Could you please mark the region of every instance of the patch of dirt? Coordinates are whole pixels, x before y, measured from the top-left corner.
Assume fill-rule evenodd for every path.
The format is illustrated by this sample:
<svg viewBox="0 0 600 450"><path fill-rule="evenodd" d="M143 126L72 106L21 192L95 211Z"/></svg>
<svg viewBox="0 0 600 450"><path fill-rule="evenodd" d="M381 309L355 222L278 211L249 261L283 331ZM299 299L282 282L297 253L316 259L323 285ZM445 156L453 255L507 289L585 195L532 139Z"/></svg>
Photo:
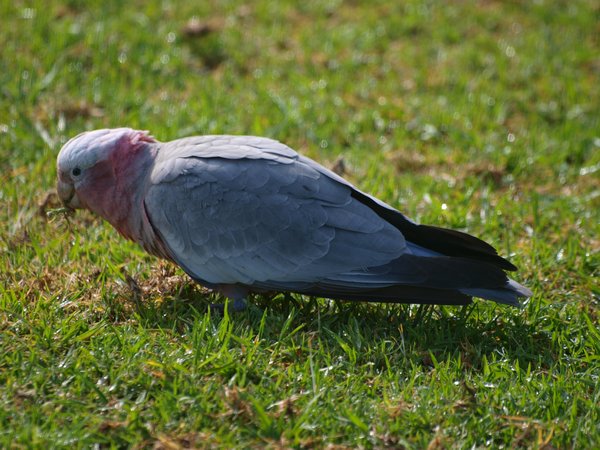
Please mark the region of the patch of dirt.
<svg viewBox="0 0 600 450"><path fill-rule="evenodd" d="M202 20L197 17L193 17L182 27L181 31L182 35L188 38L201 38L210 34L220 31L223 27L223 21L220 19L216 19Z"/></svg>

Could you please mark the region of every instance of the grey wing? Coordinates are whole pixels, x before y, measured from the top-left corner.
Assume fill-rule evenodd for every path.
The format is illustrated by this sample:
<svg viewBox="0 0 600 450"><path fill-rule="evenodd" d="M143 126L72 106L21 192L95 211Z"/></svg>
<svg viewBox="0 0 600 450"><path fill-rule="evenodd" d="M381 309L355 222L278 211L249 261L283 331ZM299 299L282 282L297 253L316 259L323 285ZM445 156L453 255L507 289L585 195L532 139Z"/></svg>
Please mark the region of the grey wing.
<svg viewBox="0 0 600 450"><path fill-rule="evenodd" d="M173 141L171 149L162 148L152 175L152 182L145 199L146 210L153 225L170 251L173 259L195 278L208 283L221 284L239 283L270 288L300 288L324 281L344 284L346 280L356 282L355 275L365 274L366 285L372 282L388 284L392 281L368 275L367 268L383 266L406 252L406 243L401 232L352 196L352 187L312 161L299 156L289 148L268 139L252 138L249 145L244 137L214 137L219 143Z"/></svg>

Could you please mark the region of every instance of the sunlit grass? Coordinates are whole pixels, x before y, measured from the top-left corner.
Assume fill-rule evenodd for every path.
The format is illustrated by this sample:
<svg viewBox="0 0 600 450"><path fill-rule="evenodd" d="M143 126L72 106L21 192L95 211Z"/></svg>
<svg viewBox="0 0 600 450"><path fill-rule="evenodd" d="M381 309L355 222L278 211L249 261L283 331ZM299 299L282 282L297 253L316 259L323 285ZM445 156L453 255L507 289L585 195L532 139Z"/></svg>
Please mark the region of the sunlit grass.
<svg viewBox="0 0 600 450"><path fill-rule="evenodd" d="M600 446L600 336L598 314L600 151L598 6L592 1L560 2L340 2L82 2L4 2L0 8L0 249L0 447L19 447L324 447L328 445L405 448L485 447L592 448ZM55 154L67 139L86 129L116 126L147 129L160 140L208 133L257 134L276 138L329 166L341 157L350 180L422 222L466 230L492 243L521 269L515 276L535 292L520 311L481 301L464 308L356 304L288 296L254 297L247 312L225 317L211 315L208 305L216 300L174 267L149 256L88 213L62 214L53 194Z"/></svg>

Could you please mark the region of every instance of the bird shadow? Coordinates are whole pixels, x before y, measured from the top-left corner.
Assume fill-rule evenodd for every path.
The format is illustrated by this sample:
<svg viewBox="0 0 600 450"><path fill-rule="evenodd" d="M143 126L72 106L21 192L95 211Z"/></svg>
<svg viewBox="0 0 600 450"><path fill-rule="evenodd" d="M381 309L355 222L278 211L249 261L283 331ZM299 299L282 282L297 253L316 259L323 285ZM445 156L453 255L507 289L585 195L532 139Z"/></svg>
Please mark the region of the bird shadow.
<svg viewBox="0 0 600 450"><path fill-rule="evenodd" d="M460 358L462 364L479 370L492 359L503 358L518 362L519 366L546 369L556 363L551 338L542 328L535 317L527 314L528 309L520 310L479 301L463 307L345 302L287 294L270 296L256 296L250 299L248 308L244 311L228 313L227 318L234 326L248 330L265 341L266 345L274 344L281 339L281 330L285 328L309 335L336 340L336 336L358 343L362 349L375 348L384 341L399 343L398 347L415 363L432 367L438 361ZM160 303L151 298L131 298L133 308L143 327L176 330L184 336L200 320L204 320L210 313L210 321L217 325L225 318L210 306L223 300L216 295L198 291L193 284L180 286L162 297Z"/></svg>

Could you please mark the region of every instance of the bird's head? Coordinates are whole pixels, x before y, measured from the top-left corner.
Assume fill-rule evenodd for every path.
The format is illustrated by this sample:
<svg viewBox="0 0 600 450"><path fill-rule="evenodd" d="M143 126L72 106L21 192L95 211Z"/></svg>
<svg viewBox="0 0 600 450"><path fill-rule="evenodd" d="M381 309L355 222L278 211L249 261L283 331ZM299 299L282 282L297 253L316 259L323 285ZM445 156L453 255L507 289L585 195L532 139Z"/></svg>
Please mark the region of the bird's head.
<svg viewBox="0 0 600 450"><path fill-rule="evenodd" d="M97 182L103 180L109 183L119 165L126 164L129 158L133 156L134 150L144 143L149 142L156 142L147 131L140 131L127 128L118 128L114 129L101 129L82 133L68 141L60 150L57 160L57 192L65 207L74 209L88 207L85 200L80 194L92 185L97 186L103 185Z"/></svg>

